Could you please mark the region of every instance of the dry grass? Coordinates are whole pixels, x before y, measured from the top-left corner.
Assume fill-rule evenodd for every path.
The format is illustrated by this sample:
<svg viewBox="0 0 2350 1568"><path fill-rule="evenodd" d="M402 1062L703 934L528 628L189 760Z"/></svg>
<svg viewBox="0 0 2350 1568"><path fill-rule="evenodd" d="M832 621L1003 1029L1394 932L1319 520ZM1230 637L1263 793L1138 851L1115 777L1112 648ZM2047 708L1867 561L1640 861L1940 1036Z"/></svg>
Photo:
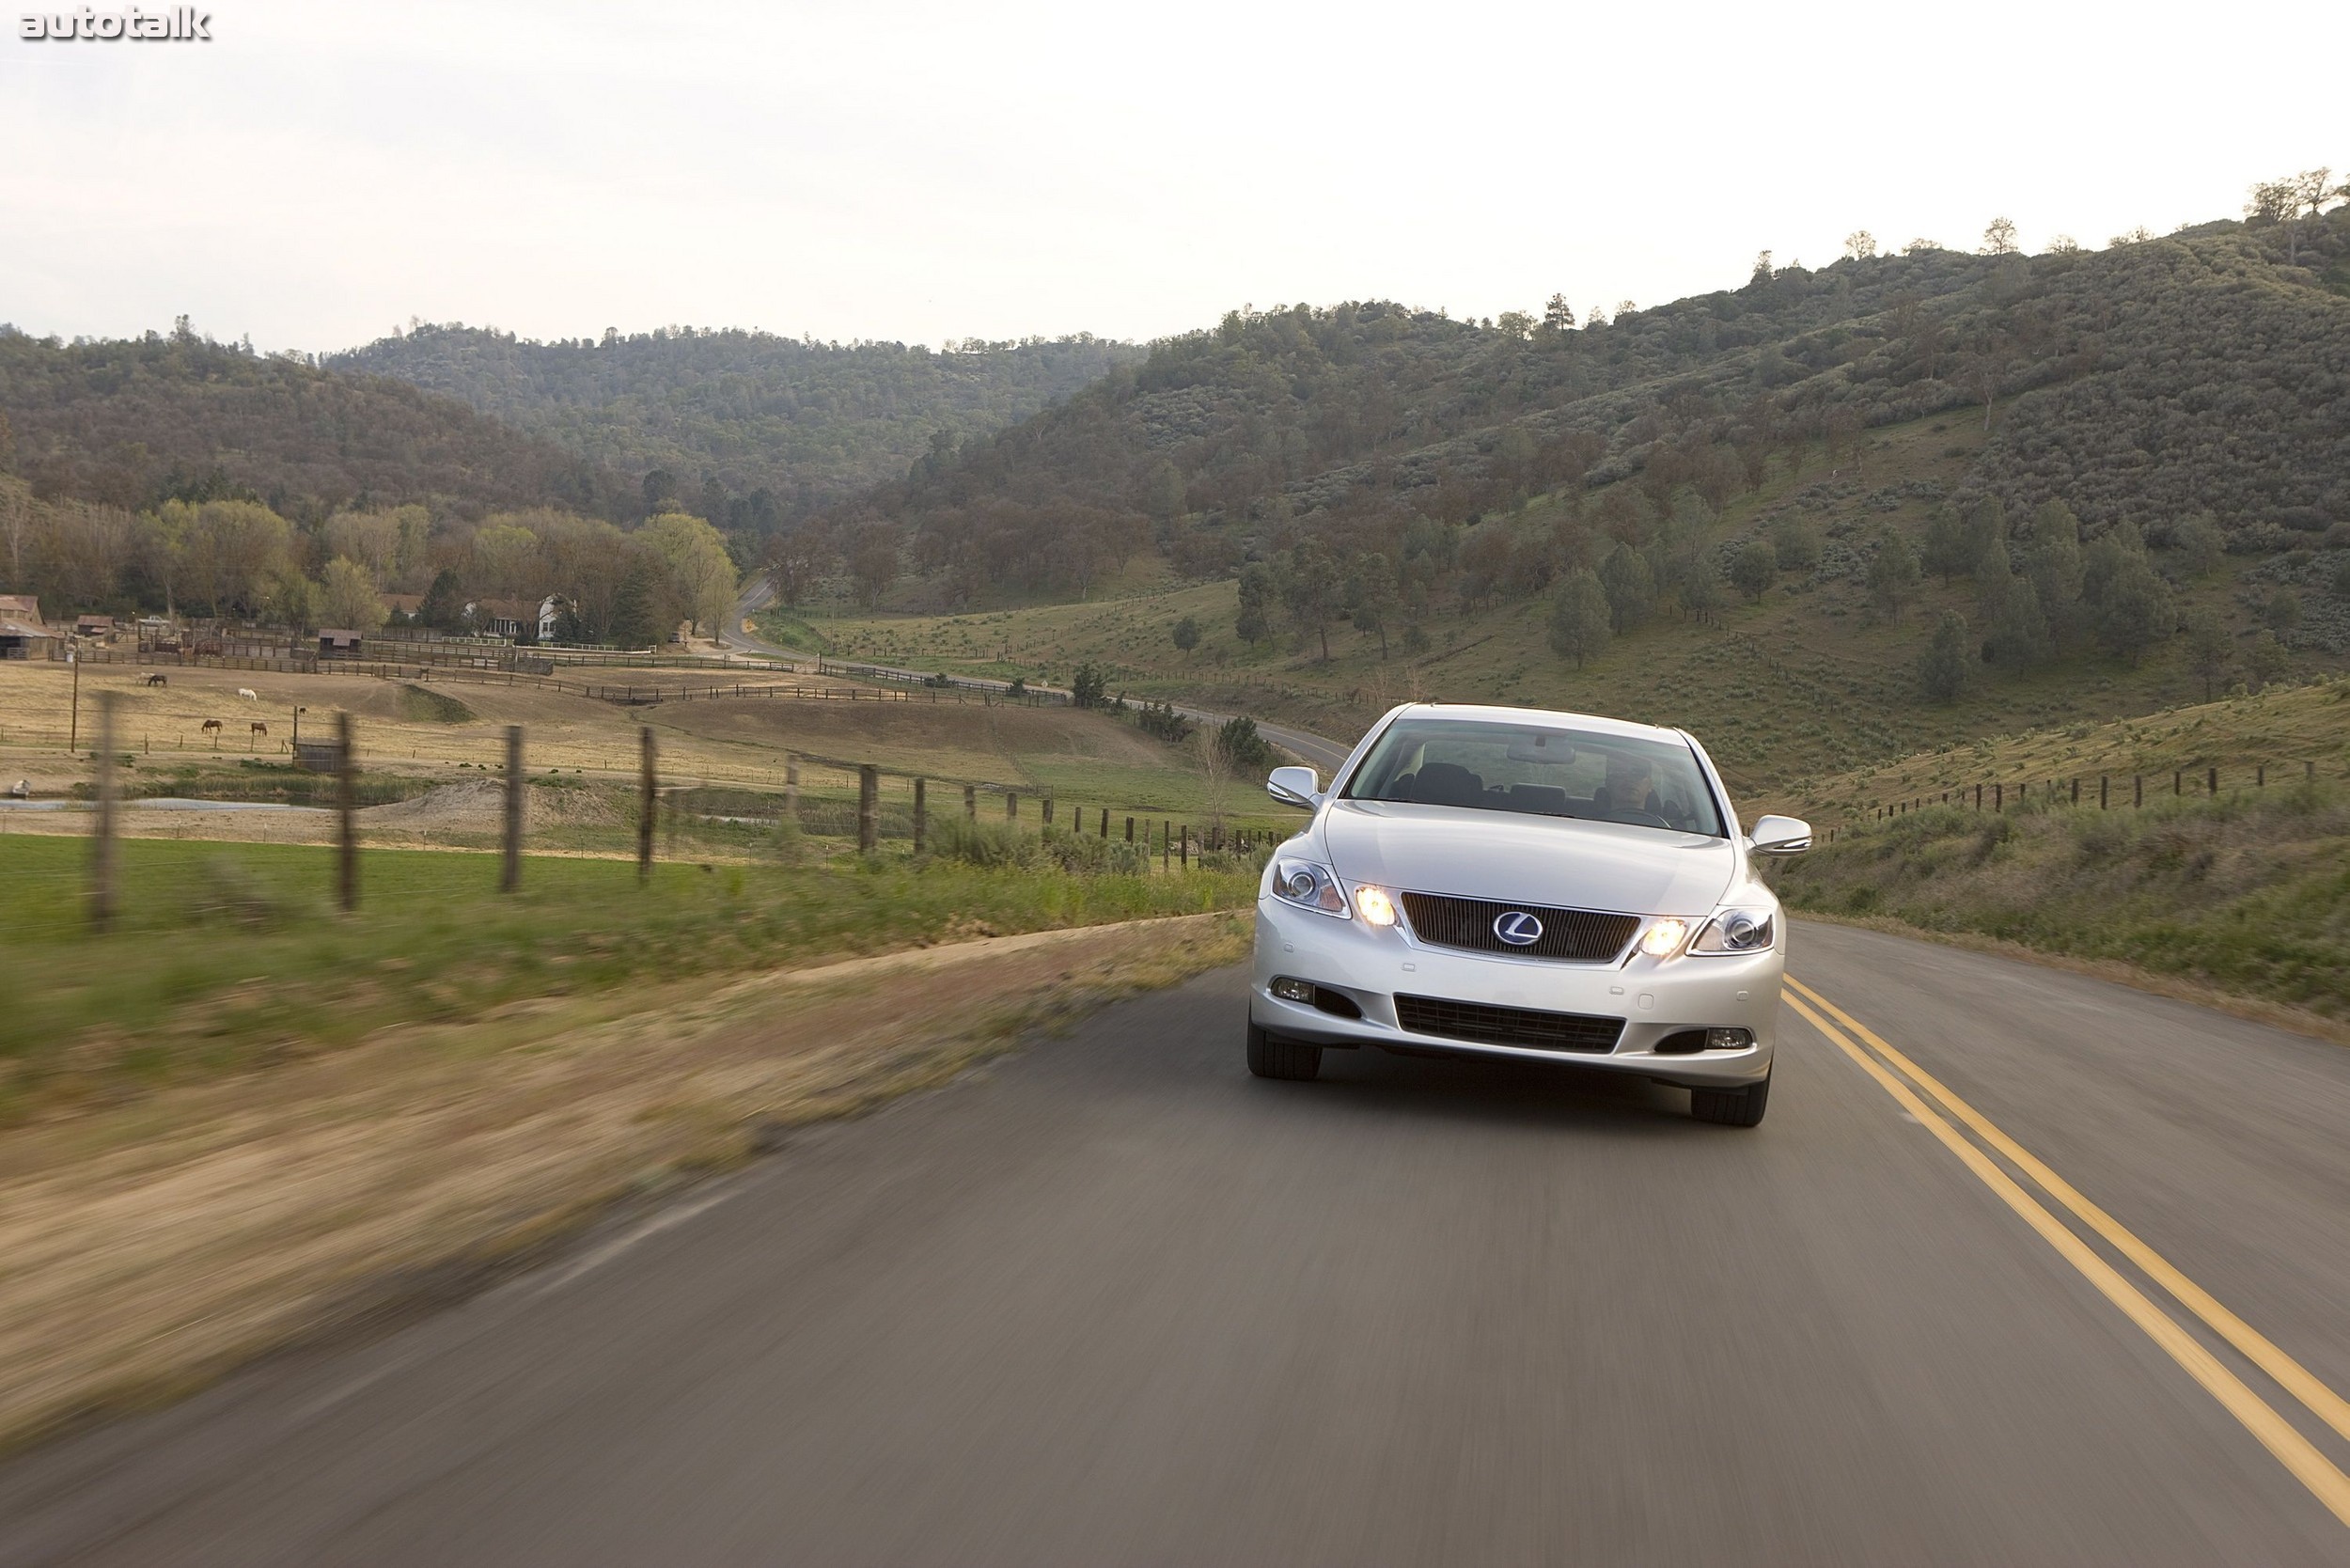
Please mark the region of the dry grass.
<svg viewBox="0 0 2350 1568"><path fill-rule="evenodd" d="M627 1195L670 1185L745 1158L774 1128L849 1113L944 1080L1031 1026L1235 960L1246 950L1246 917L1213 915L982 941L749 979L715 990L706 981L511 1004L472 1023L388 1028L353 1049L17 1130L0 1159L0 1438L22 1441L76 1417L180 1392L260 1350L384 1304L426 1278L485 1272Z"/></svg>

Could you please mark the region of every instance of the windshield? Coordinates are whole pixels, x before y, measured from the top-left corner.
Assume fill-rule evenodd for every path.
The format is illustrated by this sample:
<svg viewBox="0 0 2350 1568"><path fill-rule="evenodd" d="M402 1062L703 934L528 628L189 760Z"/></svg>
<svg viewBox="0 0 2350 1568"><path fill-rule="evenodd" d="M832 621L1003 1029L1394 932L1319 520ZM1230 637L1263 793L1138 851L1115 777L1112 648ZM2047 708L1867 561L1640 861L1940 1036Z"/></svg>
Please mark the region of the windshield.
<svg viewBox="0 0 2350 1568"><path fill-rule="evenodd" d="M1686 743L1616 736L1544 725L1441 718L1407 718L1391 725L1349 781L1344 798L1415 803L1586 819L1724 837L1721 815L1691 747Z"/></svg>

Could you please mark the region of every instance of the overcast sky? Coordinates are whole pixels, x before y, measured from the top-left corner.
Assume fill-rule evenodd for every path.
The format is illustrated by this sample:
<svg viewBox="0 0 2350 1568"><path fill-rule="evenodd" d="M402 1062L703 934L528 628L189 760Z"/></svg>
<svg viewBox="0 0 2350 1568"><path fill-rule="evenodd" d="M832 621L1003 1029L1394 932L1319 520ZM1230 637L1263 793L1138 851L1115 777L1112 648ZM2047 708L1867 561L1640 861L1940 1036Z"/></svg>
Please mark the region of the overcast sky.
<svg viewBox="0 0 2350 1568"><path fill-rule="evenodd" d="M1822 265L1854 228L1973 248L1993 215L2013 216L2028 247L2235 214L2251 180L2350 159L2342 86L2350 3L1626 6L937 5L338 3L218 0L209 43L25 43L14 3L0 64L0 319L39 334L124 336L190 314L199 331L273 350L345 348L420 316L556 337L685 323L921 342L1085 331L1138 340L1207 323L1233 306L1382 297L1482 317L1567 292L1575 308L1666 299L1744 281L1757 249Z"/></svg>

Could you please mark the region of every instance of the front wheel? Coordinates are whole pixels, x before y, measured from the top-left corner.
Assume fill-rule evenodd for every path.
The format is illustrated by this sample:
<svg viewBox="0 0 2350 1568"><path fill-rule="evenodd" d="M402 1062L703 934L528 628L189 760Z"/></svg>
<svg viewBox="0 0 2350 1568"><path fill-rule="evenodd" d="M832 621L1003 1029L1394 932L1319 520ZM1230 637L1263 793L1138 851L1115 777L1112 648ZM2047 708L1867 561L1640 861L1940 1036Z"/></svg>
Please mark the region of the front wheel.
<svg viewBox="0 0 2350 1568"><path fill-rule="evenodd" d="M1259 1077L1302 1081L1314 1079L1318 1074L1322 1052L1320 1046L1270 1034L1252 1020L1247 1025L1246 1057L1250 1073Z"/></svg>
<svg viewBox="0 0 2350 1568"><path fill-rule="evenodd" d="M1765 1114L1771 1079L1767 1074L1762 1080L1745 1089L1725 1090L1698 1088L1691 1090L1691 1114L1696 1120L1715 1124L1750 1128L1760 1124Z"/></svg>

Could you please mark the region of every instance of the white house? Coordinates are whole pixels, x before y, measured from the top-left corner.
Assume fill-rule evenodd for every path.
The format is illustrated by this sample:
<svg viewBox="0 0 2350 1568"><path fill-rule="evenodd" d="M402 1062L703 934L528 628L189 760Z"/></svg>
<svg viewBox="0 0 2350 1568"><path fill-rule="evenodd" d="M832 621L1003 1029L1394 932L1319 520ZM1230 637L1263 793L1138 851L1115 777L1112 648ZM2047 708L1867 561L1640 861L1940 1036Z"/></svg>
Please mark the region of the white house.
<svg viewBox="0 0 2350 1568"><path fill-rule="evenodd" d="M481 600L466 604L464 613L479 632L519 640L527 634L540 642L553 641L562 604L560 597L550 594L539 602L535 609L526 600Z"/></svg>

